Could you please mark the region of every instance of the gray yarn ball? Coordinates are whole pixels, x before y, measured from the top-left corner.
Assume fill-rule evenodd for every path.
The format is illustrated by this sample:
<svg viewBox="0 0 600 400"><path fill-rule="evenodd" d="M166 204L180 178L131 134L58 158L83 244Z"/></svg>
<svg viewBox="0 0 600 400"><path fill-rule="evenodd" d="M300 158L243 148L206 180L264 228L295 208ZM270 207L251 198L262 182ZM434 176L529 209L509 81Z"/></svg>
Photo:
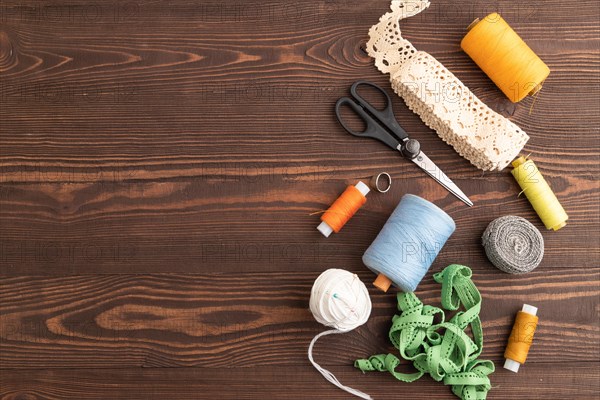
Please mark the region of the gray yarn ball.
<svg viewBox="0 0 600 400"><path fill-rule="evenodd" d="M489 224L482 236L482 240L488 259L499 269L507 273L516 274L529 272L536 268L542 260L544 252L544 243L543 238L539 230L524 218L516 216L505 216L496 219Z"/></svg>

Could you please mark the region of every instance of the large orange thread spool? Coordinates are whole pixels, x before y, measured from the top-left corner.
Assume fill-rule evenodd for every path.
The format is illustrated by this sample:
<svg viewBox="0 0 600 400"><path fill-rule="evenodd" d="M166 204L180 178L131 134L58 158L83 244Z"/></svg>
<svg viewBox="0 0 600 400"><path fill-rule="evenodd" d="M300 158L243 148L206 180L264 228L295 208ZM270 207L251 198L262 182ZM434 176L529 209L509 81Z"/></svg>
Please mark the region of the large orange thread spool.
<svg viewBox="0 0 600 400"><path fill-rule="evenodd" d="M317 228L326 238L333 232L338 233L342 228L350 219L366 202L366 196L370 190L367 185L360 181L354 186L348 186L346 189L321 217L322 222Z"/></svg>
<svg viewBox="0 0 600 400"><path fill-rule="evenodd" d="M530 347L533 341L534 334L538 323L537 308L530 305L524 304L522 310L518 312L504 355L506 359L504 368L516 373L519 369L520 365L525 363Z"/></svg>
<svg viewBox="0 0 600 400"><path fill-rule="evenodd" d="M521 101L528 95L534 95L540 91L543 83L550 73L549 68L508 24L498 13L492 13L481 20L475 20L468 28L468 32L461 42L461 47L502 91L514 103Z"/></svg>

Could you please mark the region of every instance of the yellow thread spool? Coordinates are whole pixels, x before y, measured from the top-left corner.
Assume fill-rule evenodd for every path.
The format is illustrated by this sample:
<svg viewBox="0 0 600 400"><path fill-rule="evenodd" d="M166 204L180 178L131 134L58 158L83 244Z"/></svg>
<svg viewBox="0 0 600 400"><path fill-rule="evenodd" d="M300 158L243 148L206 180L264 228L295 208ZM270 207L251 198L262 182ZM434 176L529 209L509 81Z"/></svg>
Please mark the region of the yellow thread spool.
<svg viewBox="0 0 600 400"><path fill-rule="evenodd" d="M461 47L504 93L514 103L519 102L528 95L534 95L541 89L543 83L550 73L550 69L506 22L498 13L491 13L481 21L475 20L469 27L467 33L461 42Z"/></svg>
<svg viewBox="0 0 600 400"><path fill-rule="evenodd" d="M524 157L520 157L511 163L514 168L511 172L547 229L558 230L567 225L568 216L548 184L532 160L528 160Z"/></svg>
<svg viewBox="0 0 600 400"><path fill-rule="evenodd" d="M518 312L504 355L506 359L504 368L516 373L519 369L520 365L525 363L533 338L538 323L537 308L530 305L524 304L522 310Z"/></svg>

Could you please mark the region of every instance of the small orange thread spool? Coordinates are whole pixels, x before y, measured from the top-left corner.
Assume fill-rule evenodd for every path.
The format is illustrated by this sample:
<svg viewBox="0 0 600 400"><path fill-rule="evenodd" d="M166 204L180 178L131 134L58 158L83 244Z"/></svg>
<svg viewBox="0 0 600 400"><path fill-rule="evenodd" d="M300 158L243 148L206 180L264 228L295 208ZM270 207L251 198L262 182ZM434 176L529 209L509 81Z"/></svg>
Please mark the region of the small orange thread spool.
<svg viewBox="0 0 600 400"><path fill-rule="evenodd" d="M333 232L338 233L342 228L350 219L366 202L366 196L370 190L367 185L360 181L354 186L348 186L345 190L321 217L322 222L317 228L326 238Z"/></svg>
<svg viewBox="0 0 600 400"><path fill-rule="evenodd" d="M534 334L538 323L537 308L530 305L524 304L522 310L518 312L504 355L506 359L504 368L516 373L519 369L520 365L525 363L530 347L533 341Z"/></svg>

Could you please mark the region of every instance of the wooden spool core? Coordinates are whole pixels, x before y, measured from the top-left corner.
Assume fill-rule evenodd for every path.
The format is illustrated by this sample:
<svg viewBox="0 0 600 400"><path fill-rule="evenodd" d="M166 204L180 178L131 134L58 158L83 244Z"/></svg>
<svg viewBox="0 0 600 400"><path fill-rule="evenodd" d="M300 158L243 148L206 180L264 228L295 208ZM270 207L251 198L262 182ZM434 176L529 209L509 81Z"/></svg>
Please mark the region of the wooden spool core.
<svg viewBox="0 0 600 400"><path fill-rule="evenodd" d="M467 27L467 31L469 31L476 25L481 21L479 20L481 19L477 18Z"/></svg>
<svg viewBox="0 0 600 400"><path fill-rule="evenodd" d="M386 276L382 274L379 274L373 283L375 287L376 287L384 292L387 292L392 283L392 281Z"/></svg>
<svg viewBox="0 0 600 400"><path fill-rule="evenodd" d="M512 164L513 168L517 168L522 165L527 161L526 157L520 156L518 158L514 160L511 164Z"/></svg>
<svg viewBox="0 0 600 400"><path fill-rule="evenodd" d="M542 86L543 82L535 86L529 94L529 96L533 96L537 93L542 89Z"/></svg>

